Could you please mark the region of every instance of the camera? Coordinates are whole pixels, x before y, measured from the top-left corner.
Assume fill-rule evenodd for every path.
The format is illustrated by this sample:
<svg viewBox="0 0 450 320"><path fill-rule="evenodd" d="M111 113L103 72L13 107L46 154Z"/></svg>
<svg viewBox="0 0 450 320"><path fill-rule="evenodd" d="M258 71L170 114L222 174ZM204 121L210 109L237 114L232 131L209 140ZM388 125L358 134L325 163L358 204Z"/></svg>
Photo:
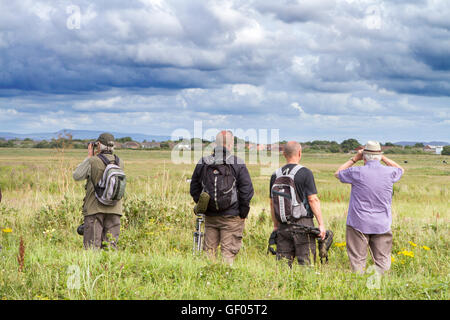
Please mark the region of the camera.
<svg viewBox="0 0 450 320"><path fill-rule="evenodd" d="M77 233L82 236L83 234L84 236L84 223L80 225L77 229Z"/></svg>

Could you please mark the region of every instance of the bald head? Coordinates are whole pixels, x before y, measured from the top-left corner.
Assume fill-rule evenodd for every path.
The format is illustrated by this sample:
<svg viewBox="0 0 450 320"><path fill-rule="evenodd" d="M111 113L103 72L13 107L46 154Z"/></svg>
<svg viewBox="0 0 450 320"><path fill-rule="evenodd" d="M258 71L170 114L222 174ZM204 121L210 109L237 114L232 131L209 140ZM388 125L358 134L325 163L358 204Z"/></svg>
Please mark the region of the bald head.
<svg viewBox="0 0 450 320"><path fill-rule="evenodd" d="M231 131L227 130L223 130L216 135L216 139L215 141L217 146L222 146L228 149L228 150L232 150L234 146L234 137Z"/></svg>
<svg viewBox="0 0 450 320"><path fill-rule="evenodd" d="M283 153L287 161L299 161L301 157L301 153L302 149L300 144L298 142L294 141L288 141L284 148L284 152Z"/></svg>

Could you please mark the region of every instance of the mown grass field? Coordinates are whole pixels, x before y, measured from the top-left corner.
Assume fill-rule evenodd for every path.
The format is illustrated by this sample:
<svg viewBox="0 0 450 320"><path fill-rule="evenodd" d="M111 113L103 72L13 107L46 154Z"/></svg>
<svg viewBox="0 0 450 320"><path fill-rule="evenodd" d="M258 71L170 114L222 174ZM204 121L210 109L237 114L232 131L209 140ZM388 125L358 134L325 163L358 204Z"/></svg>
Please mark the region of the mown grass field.
<svg viewBox="0 0 450 320"><path fill-rule="evenodd" d="M450 157L431 155L399 155L390 157L406 168L405 176L395 186L393 201L393 229L394 239L391 271L378 282L374 271L361 275L351 274L345 248L345 224L350 188L335 179L332 173L350 156L342 154L304 154L302 163L314 172L326 226L335 232L335 245L330 249L328 265L317 264L311 267L294 266L292 270L266 253L268 238L272 229L269 208L269 176L261 175L259 165L249 165L255 191L244 234L243 247L232 267L200 257L192 257L192 235L195 219L192 211L193 203L189 194L189 181L194 164L173 165L169 151L118 151L118 155L125 161L128 182L118 250L94 252L82 250L82 238L76 232L76 228L82 221L81 208L85 184L72 181L73 168L84 159L86 151L72 150L0 149L0 183L4 198L0 206L0 299L442 299L449 300L449 204L450 166L442 162ZM19 271L19 245L21 237L25 246L23 269ZM369 259L368 267L374 263Z"/></svg>

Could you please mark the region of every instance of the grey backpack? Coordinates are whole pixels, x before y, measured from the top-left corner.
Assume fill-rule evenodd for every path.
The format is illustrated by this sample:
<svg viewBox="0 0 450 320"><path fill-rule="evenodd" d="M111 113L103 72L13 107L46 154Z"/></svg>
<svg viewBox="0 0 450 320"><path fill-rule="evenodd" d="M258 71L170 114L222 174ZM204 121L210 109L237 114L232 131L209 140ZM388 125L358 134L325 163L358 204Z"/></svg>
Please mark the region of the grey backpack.
<svg viewBox="0 0 450 320"><path fill-rule="evenodd" d="M300 200L296 191L294 179L296 173L303 167L300 165L296 165L292 170L287 169L284 175L281 168L277 169L276 173L276 178L272 187L271 192L274 211L276 219L282 223L295 223L299 218L309 216L305 205L306 203L306 196L303 202Z"/></svg>
<svg viewBox="0 0 450 320"><path fill-rule="evenodd" d="M94 184L95 194L98 201L104 205L109 206L114 206L117 202L123 198L125 192L126 182L126 176L124 172L120 166L119 167L120 159L114 154L115 159L111 163L103 154L99 154L98 156L106 166L102 177L98 184Z"/></svg>

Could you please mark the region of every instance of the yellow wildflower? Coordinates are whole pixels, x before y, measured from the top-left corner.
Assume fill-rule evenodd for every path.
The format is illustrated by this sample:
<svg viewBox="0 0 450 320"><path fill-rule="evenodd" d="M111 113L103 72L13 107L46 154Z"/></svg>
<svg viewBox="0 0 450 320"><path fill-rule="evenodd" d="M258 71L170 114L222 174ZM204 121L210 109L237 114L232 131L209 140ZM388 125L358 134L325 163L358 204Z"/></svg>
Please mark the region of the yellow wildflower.
<svg viewBox="0 0 450 320"><path fill-rule="evenodd" d="M341 242L343 243L335 243L334 246L337 247L345 247L346 246L346 242Z"/></svg>
<svg viewBox="0 0 450 320"><path fill-rule="evenodd" d="M408 241L410 245L413 245L411 246L415 247L417 246L418 245L413 242L412 241Z"/></svg>
<svg viewBox="0 0 450 320"><path fill-rule="evenodd" d="M10 228L6 228L2 229L2 232L5 233L11 233L12 231L12 229Z"/></svg>
<svg viewBox="0 0 450 320"><path fill-rule="evenodd" d="M394 256L391 256L391 263L394 263L395 261L395 260Z"/></svg>
<svg viewBox="0 0 450 320"><path fill-rule="evenodd" d="M398 255L402 255L411 257L413 258L414 256L414 252L405 250L398 252Z"/></svg>
<svg viewBox="0 0 450 320"><path fill-rule="evenodd" d="M430 251L430 248L424 245L422 247L423 249L428 251L429 249Z"/></svg>

